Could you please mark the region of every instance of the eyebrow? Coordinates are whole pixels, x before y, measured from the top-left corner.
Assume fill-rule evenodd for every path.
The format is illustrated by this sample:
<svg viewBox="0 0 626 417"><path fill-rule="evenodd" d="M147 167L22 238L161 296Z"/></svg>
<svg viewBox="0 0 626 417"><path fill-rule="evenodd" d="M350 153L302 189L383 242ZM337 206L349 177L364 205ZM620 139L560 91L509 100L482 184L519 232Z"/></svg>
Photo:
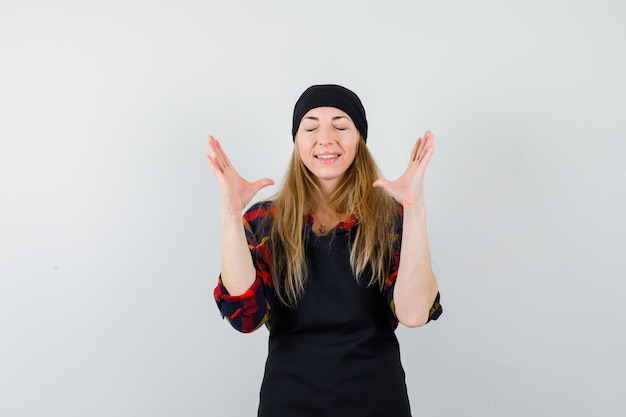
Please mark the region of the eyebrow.
<svg viewBox="0 0 626 417"><path fill-rule="evenodd" d="M349 119L345 116L336 116L332 118L333 121L341 119ZM319 119L318 117L308 116L306 117L304 117L304 119L308 119L316 121L319 121Z"/></svg>

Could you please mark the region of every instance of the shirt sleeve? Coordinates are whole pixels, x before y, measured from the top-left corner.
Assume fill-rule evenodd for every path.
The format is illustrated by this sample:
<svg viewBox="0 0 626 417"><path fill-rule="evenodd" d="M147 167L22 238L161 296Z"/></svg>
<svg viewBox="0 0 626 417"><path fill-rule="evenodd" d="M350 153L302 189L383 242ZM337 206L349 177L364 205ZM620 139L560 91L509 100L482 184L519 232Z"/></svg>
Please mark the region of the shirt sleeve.
<svg viewBox="0 0 626 417"><path fill-rule="evenodd" d="M432 320L436 320L440 317L443 312L443 308L440 302L440 293L438 292L432 305L429 312L428 318L426 324ZM395 316L395 305L393 295L395 284L395 280L388 290L387 295L387 299L390 306Z"/></svg>
<svg viewBox="0 0 626 417"><path fill-rule="evenodd" d="M241 295L231 296L223 285L220 274L214 293L214 297L223 318L227 319L234 328L243 333L249 333L259 328L264 324L269 327L270 323L270 312L273 305L273 291L270 272L271 254L268 243L269 238L268 234L269 228L263 226L268 224L267 220L271 213L267 204L259 203L252 207L244 214L243 221L246 237L251 254L256 274L255 280L249 289Z"/></svg>
<svg viewBox="0 0 626 417"><path fill-rule="evenodd" d="M393 249L390 272L386 282L387 296L387 300L395 316L394 290L400 261L402 234L402 209L400 205L397 212L399 212L394 231L397 237ZM438 292L430 309L427 323L433 320L437 320L443 312L443 309L440 303L440 293Z"/></svg>

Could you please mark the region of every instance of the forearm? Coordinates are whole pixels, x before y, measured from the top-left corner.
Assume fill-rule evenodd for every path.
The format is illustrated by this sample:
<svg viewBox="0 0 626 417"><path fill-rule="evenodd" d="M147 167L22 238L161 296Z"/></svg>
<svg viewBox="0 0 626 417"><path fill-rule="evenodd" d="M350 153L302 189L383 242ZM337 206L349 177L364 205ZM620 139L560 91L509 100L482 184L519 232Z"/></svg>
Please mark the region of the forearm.
<svg viewBox="0 0 626 417"><path fill-rule="evenodd" d="M438 284L432 269L426 223L426 212L423 206L404 206L402 241L399 267L393 294L396 316L401 323L409 327L421 326L427 322L430 309L438 292Z"/></svg>
<svg viewBox="0 0 626 417"><path fill-rule="evenodd" d="M222 213L222 251L221 274L222 283L230 295L235 296L241 295L251 287L255 279L256 274L251 255L246 238L240 214L232 213Z"/></svg>

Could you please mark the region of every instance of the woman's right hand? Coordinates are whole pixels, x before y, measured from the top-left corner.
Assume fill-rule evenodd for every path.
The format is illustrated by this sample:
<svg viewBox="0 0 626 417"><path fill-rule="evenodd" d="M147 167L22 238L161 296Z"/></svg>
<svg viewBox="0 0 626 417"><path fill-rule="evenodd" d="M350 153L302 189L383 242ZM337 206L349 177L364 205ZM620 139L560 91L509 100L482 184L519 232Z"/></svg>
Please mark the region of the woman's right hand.
<svg viewBox="0 0 626 417"><path fill-rule="evenodd" d="M218 141L214 137L209 135L208 140L209 153L206 157L209 165L212 171L219 183L221 192L222 208L225 212L240 215L252 199L260 189L274 184L273 179L265 178L252 182L246 180L240 176L231 164Z"/></svg>

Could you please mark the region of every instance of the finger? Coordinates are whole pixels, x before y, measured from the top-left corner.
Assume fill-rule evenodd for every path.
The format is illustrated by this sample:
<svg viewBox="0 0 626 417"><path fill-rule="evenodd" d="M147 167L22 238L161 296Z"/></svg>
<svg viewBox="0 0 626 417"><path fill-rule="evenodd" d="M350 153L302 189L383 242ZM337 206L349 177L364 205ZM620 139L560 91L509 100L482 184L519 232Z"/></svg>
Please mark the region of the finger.
<svg viewBox="0 0 626 417"><path fill-rule="evenodd" d="M214 151L217 149L217 143L219 143L215 137L211 135L209 135L208 138L208 148Z"/></svg>
<svg viewBox="0 0 626 417"><path fill-rule="evenodd" d="M378 187L387 189L390 183L390 181L386 179L382 178L378 178L372 185L374 187Z"/></svg>
<svg viewBox="0 0 626 417"><path fill-rule="evenodd" d="M221 167L214 157L210 155L206 155L206 158L209 166L215 176L219 178L219 177L223 175L223 171Z"/></svg>
<svg viewBox="0 0 626 417"><path fill-rule="evenodd" d="M431 143L426 152L423 156L421 161L420 164L420 168L422 168L423 172L424 172L428 165L434 151L434 143L431 142Z"/></svg>
<svg viewBox="0 0 626 417"><path fill-rule="evenodd" d="M417 162L420 163L423 159L424 156L428 149L428 143L427 145L425 141L424 145L420 150L417 158Z"/></svg>
<svg viewBox="0 0 626 417"><path fill-rule="evenodd" d="M264 178L258 180L251 183L250 184L250 189L252 194L250 195L250 199L260 191L261 189L274 184L274 181L268 178Z"/></svg>
<svg viewBox="0 0 626 417"><path fill-rule="evenodd" d="M422 149L420 149L420 152L418 156L418 162L421 162L423 159L425 154L428 150L428 149L432 147L433 141L433 137L434 137L430 131L426 131L425 135L424 136Z"/></svg>
<svg viewBox="0 0 626 417"><path fill-rule="evenodd" d="M217 142L217 145L221 153L223 159L224 167L228 167L232 166L229 159L220 144L219 141L215 141Z"/></svg>
<svg viewBox="0 0 626 417"><path fill-rule="evenodd" d="M261 189L275 184L273 180L269 178L264 178L256 181L252 183L253 189L255 190L255 194Z"/></svg>
<svg viewBox="0 0 626 417"><path fill-rule="evenodd" d="M219 143L213 136L209 135L208 140L208 146L211 157L212 155L215 159L219 156L220 150Z"/></svg>
<svg viewBox="0 0 626 417"><path fill-rule="evenodd" d="M397 197L395 192L393 188L393 182L383 178L379 178L373 183L373 187L381 188L390 196L394 198L396 198Z"/></svg>
<svg viewBox="0 0 626 417"><path fill-rule="evenodd" d="M433 135L430 131L426 131L425 136L424 134L424 139L426 143L433 143L434 141L434 133Z"/></svg>
<svg viewBox="0 0 626 417"><path fill-rule="evenodd" d="M421 143L421 138L419 138L416 142L411 152L410 161L411 162L415 161L417 157L419 148Z"/></svg>
<svg viewBox="0 0 626 417"><path fill-rule="evenodd" d="M209 148L209 152L216 162L220 169L223 169L230 165L230 164L218 140L216 140L213 136L209 136L209 143L208 141Z"/></svg>

